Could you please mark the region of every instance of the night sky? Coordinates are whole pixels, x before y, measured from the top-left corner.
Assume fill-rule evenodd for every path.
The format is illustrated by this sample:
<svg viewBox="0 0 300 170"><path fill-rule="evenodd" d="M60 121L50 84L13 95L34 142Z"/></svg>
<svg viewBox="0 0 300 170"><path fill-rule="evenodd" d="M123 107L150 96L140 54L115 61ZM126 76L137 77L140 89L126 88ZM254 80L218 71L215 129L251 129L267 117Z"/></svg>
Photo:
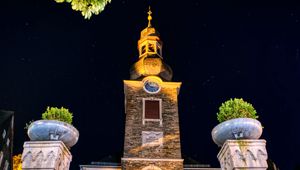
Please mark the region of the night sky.
<svg viewBox="0 0 300 170"><path fill-rule="evenodd" d="M185 1L147 0L113 0L100 15L94 16L89 20L85 20L79 13L72 10L69 4L58 4L53 0L4 0L0 6L1 25L0 30L0 109L15 111L15 129L14 148L15 154L21 153L23 142L29 140L24 129L25 123L31 120L38 120L47 106L68 107L74 114L73 124L80 132L79 142L71 149L73 156L71 169L79 169L79 165L101 160L104 156L122 153L125 119L124 108L123 79L129 79L129 69L138 58L137 43L141 30L147 26L147 7L151 3L153 15L153 25L160 33L164 43L163 52L164 61L172 67L174 74L173 81L183 82L179 97L179 106L182 153L204 164L210 164L214 167L220 167L216 157L219 149L211 138L211 131L217 124L216 114L221 103L230 98L237 97L252 103L258 112L259 119L264 127L262 138L267 140L268 155L281 170L289 170L299 168L300 136L299 127L300 113L299 109L300 97L300 4L284 1L280 3L271 2L262 4L249 1L233 1L189 0Z"/></svg>

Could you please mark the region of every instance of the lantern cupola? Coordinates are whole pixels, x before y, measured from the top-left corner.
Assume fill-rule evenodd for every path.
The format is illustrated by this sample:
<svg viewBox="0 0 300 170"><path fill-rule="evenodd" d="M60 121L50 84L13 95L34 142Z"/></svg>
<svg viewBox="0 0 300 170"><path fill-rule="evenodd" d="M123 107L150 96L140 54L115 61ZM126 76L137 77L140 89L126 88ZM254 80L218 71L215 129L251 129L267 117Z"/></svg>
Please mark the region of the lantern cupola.
<svg viewBox="0 0 300 170"><path fill-rule="evenodd" d="M166 81L171 81L172 77L172 71L170 67L166 64L163 62L162 51L162 42L160 39L160 35L158 31L153 27L151 23L152 19L152 13L149 6L148 17L148 26L144 29L141 31L140 38L138 42L139 59L138 60L132 67L130 76L131 74L131 79L136 79L134 80L142 79L147 76L157 76L161 78Z"/></svg>

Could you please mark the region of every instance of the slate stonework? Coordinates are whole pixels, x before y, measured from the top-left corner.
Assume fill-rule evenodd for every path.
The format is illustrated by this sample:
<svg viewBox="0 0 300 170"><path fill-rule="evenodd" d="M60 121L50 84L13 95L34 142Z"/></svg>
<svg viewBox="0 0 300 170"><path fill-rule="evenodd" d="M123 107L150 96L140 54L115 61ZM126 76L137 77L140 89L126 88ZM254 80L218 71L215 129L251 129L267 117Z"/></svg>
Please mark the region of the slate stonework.
<svg viewBox="0 0 300 170"><path fill-rule="evenodd" d="M122 170L142 170L146 169L147 170L147 167L151 167L152 166L160 168L162 170L183 170L183 160L170 161L164 160L127 160L122 160Z"/></svg>
<svg viewBox="0 0 300 170"><path fill-rule="evenodd" d="M126 80L124 83L125 103L126 121L125 131L124 152L123 158L136 158L159 159L181 159L180 136L179 122L178 115L178 107L177 98L179 89L181 83L171 82L161 82L161 91L155 94L150 94L144 91L142 81ZM158 120L157 122L151 121L146 121L143 125L143 98L154 98L162 100L162 125ZM163 132L163 144L154 146L143 146L142 141L142 131L146 131ZM136 166L144 166L144 163L137 163L137 161L131 162L123 161L129 169L136 164ZM173 162L168 164L168 167L172 166L179 167L179 169L182 169L182 162ZM165 163L161 163L166 167Z"/></svg>

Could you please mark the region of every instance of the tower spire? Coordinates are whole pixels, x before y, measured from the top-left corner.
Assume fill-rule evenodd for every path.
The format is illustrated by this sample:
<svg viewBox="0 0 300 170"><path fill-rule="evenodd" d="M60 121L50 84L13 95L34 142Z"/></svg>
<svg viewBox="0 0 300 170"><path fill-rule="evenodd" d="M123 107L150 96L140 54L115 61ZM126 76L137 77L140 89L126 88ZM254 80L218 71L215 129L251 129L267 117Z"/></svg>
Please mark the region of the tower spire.
<svg viewBox="0 0 300 170"><path fill-rule="evenodd" d="M151 13L152 15L151 8L149 5L148 18L147 17L148 21L148 27L151 27L152 26L151 23L152 18Z"/></svg>
<svg viewBox="0 0 300 170"><path fill-rule="evenodd" d="M138 41L139 60L134 64L131 70L130 75L131 79L136 80L144 78L142 77L153 76L157 76L161 78L165 81L171 81L173 73L170 67L161 60L163 60L162 53L162 45L163 45L158 32L151 24L152 16L151 17L152 12L150 7L149 5L148 16L148 26L141 31L140 38Z"/></svg>

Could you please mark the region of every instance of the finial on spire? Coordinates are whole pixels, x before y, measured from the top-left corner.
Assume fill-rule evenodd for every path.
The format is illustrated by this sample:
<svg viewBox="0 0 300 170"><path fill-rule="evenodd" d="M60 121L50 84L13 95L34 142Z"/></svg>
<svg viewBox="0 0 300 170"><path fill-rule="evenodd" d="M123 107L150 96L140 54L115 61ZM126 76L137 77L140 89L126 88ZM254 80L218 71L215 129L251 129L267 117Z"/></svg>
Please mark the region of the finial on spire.
<svg viewBox="0 0 300 170"><path fill-rule="evenodd" d="M151 27L151 22L152 18L151 13L152 15L151 8L149 5L148 18L148 27Z"/></svg>

